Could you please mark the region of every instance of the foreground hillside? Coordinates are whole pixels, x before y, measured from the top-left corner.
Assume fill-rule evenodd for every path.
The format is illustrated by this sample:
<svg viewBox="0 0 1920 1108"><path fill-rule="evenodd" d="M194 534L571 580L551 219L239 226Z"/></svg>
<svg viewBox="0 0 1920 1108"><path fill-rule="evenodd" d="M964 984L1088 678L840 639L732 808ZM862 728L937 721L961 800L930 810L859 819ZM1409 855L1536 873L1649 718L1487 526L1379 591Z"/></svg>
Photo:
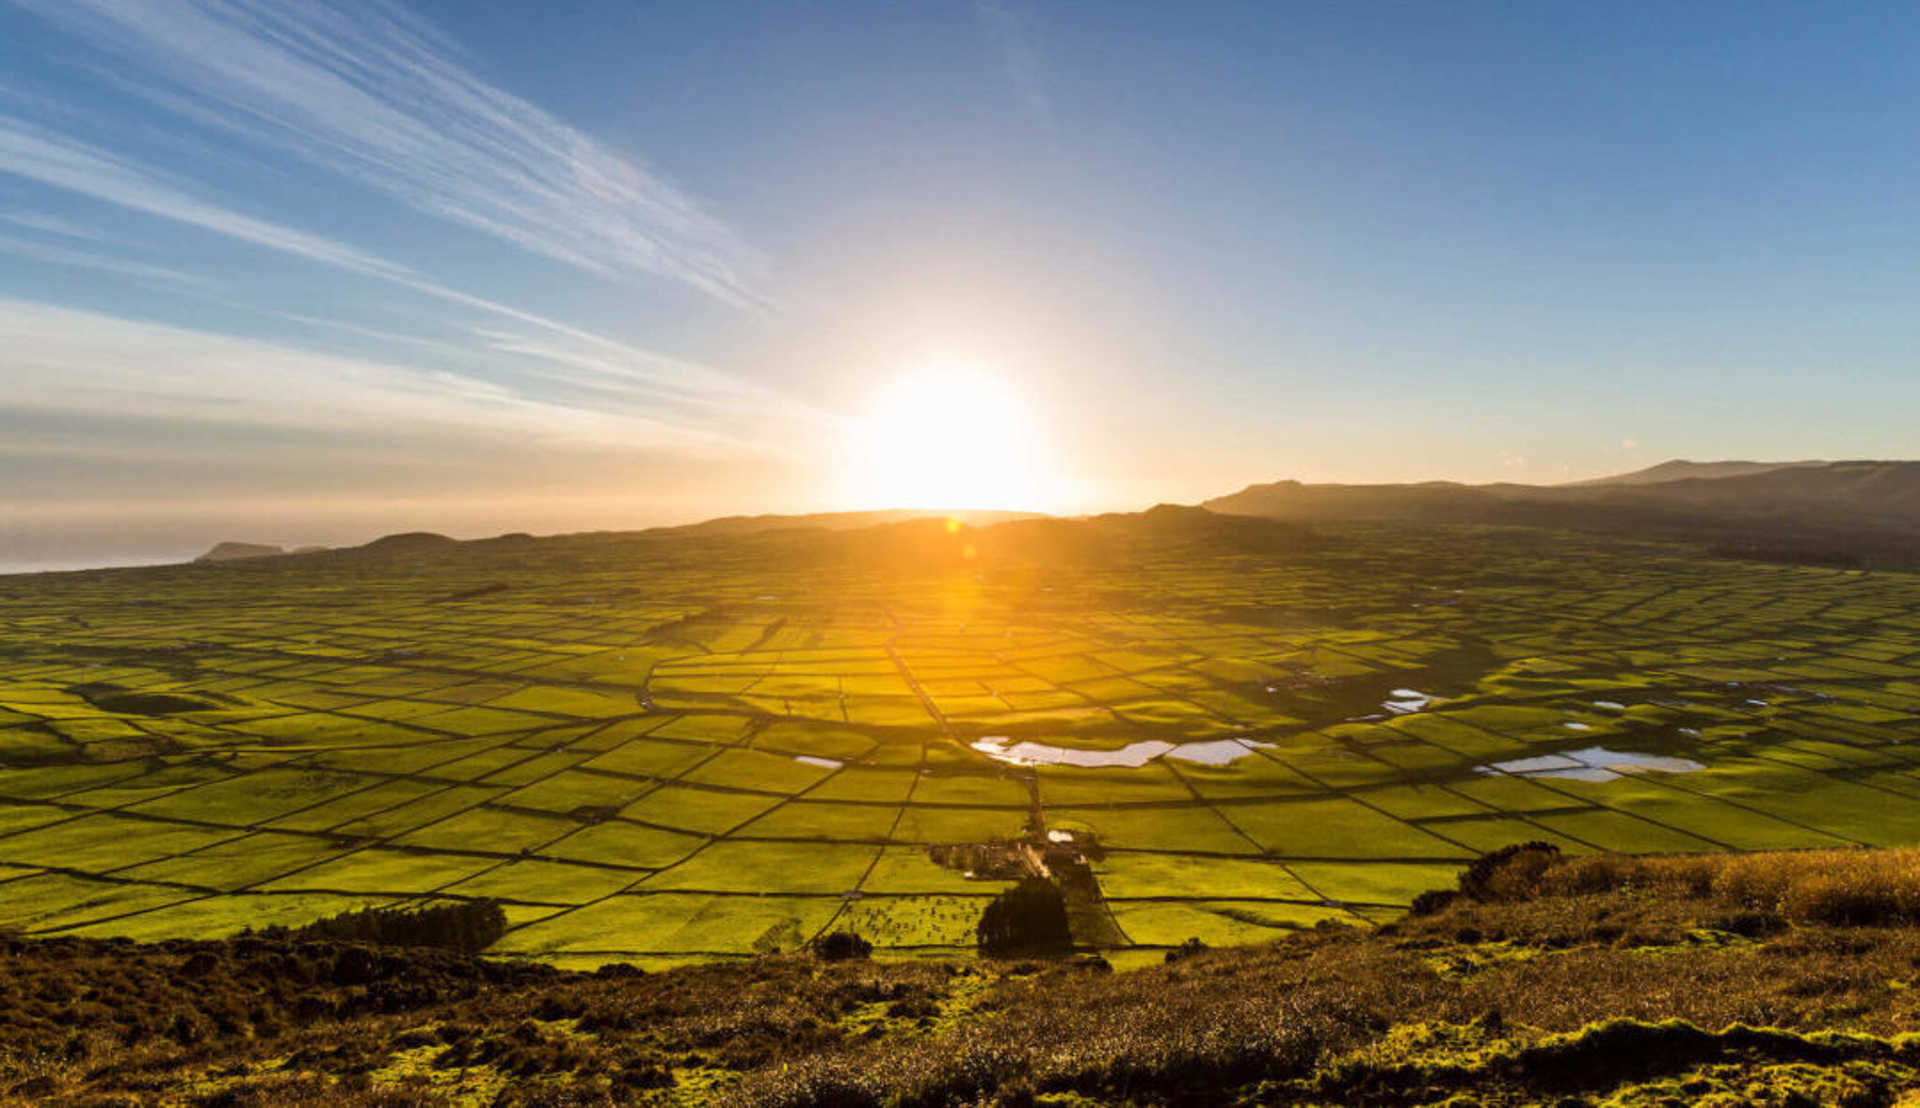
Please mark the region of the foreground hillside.
<svg viewBox="0 0 1920 1108"><path fill-rule="evenodd" d="M146 946L88 940L12 941L0 951L0 1089L9 1102L392 1105L646 1103L792 1105L1111 1103L1890 1105L1920 1084L1920 927L1920 854L1909 851L1636 859L1524 850L1486 859L1464 873L1454 901L1376 929L1330 925L1266 945L1186 953L1156 967L1113 974L1094 961L826 963L794 954L647 974L616 964L588 974L439 953L256 938Z"/></svg>

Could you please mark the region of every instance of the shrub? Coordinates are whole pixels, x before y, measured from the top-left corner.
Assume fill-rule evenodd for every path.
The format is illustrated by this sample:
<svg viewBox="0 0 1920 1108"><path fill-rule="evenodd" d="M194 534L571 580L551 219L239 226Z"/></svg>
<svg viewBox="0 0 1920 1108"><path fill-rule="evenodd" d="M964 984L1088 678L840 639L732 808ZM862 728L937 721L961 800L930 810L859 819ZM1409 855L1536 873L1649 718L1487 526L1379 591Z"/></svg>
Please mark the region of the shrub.
<svg viewBox="0 0 1920 1108"><path fill-rule="evenodd" d="M1878 874L1842 871L1833 873L1814 873L1798 875L1790 881L1780 899L1780 910L1789 917L1841 926L1877 925L1907 922L1913 919L1914 905L1904 903L1900 886L1876 881Z"/></svg>
<svg viewBox="0 0 1920 1108"><path fill-rule="evenodd" d="M816 956L826 961L843 961L869 958L873 947L872 943L850 931L838 930L826 935L816 937L810 944Z"/></svg>
<svg viewBox="0 0 1920 1108"><path fill-rule="evenodd" d="M1208 948L1206 943L1196 937L1190 937L1177 947L1165 952L1164 959L1165 964L1173 964L1199 953L1205 952Z"/></svg>
<svg viewBox="0 0 1920 1108"><path fill-rule="evenodd" d="M1475 860L1459 877L1459 893L1475 901L1496 902L1528 899L1539 891L1542 875L1562 854L1557 846L1540 840L1504 846Z"/></svg>

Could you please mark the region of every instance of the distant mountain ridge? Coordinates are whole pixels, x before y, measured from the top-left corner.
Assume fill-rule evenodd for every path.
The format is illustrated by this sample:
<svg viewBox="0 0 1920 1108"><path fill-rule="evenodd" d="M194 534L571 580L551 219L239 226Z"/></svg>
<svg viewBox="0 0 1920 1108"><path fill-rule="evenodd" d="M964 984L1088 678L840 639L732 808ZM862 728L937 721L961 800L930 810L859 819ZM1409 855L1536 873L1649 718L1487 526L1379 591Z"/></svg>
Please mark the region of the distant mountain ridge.
<svg viewBox="0 0 1920 1108"><path fill-rule="evenodd" d="M954 521L974 529L1002 523L1052 519L1044 513L1002 510L956 510L887 509L877 510L791 515L770 514L725 516L690 524L655 527L632 532L602 532L606 534L634 534L658 537L716 538L740 537L777 532L848 532L921 521ZM343 555L427 555L470 543L517 544L538 541L526 532L513 532L486 539L460 540L434 532L416 531L385 535L360 545L349 547L304 546L287 549L276 545L222 541L193 561L200 564L327 552Z"/></svg>
<svg viewBox="0 0 1920 1108"><path fill-rule="evenodd" d="M1682 459L1673 459L1639 471L1563 483L1561 488L1655 484L1679 480L1704 479L1749 476L1791 468L1803 468L1825 466L1833 463L1823 460L1807 460L1783 462L1756 462L1741 460L1698 462Z"/></svg>
<svg viewBox="0 0 1920 1108"><path fill-rule="evenodd" d="M286 549L277 545L227 541L218 543L205 553L193 560L197 563L212 563L270 557L319 553L328 550L326 546L306 545Z"/></svg>
<svg viewBox="0 0 1920 1108"><path fill-rule="evenodd" d="M1558 486L1510 484L1467 485L1448 482L1390 485L1305 484L1289 480L1258 485L1202 502L1211 511L1301 522L1359 521L1530 525L1697 539L1774 552L1789 560L1847 563L1920 563L1920 462L1861 460L1817 463L1671 463L1617 479Z"/></svg>
<svg viewBox="0 0 1920 1108"><path fill-rule="evenodd" d="M1139 551L1184 549L1197 553L1268 552L1303 548L1315 540L1305 529L1283 521L1212 512L1199 507L1161 504L1145 511L1060 518L1038 513L989 510L950 512L892 510L789 516L726 517L686 526L537 537L522 533L462 541L428 531L386 535L359 546L332 549L322 556L330 559L467 557L509 555L537 544L574 541L637 540L665 545L682 545L696 559L707 549L784 547L798 564L843 565L908 572L966 566L978 569L1124 563ZM231 556L277 561L286 554L277 547L255 547L259 554Z"/></svg>
<svg viewBox="0 0 1920 1108"><path fill-rule="evenodd" d="M199 563L207 563L240 560L263 557L283 556L287 552L278 545L262 544L228 541L222 541L194 560Z"/></svg>
<svg viewBox="0 0 1920 1108"><path fill-rule="evenodd" d="M831 556L949 559L971 546L983 558L1052 562L1116 557L1137 543L1173 541L1225 549L1268 549L1310 541L1301 530L1249 527L1245 517L1291 525L1353 521L1393 523L1521 525L1708 541L1733 552L1823 564L1920 564L1920 461L1699 462L1674 460L1641 471L1555 486L1498 483L1475 485L1444 481L1378 485L1308 484L1293 480L1256 484L1192 507L1161 505L1143 512L1072 518L1016 511L941 511L906 509L790 515L727 516L687 525L593 534L645 536L662 540L789 539ZM430 532L409 532L330 552L329 556L426 556L471 545L486 549L541 541L521 532L467 543ZM277 546L223 542L195 561L207 563L285 555Z"/></svg>
<svg viewBox="0 0 1920 1108"><path fill-rule="evenodd" d="M388 534L353 549L362 552L388 554L421 554L430 553L456 545L460 541L437 533L421 531Z"/></svg>
<svg viewBox="0 0 1920 1108"><path fill-rule="evenodd" d="M943 511L911 509L871 510L792 515L774 514L725 516L692 524L650 528L643 532L648 534L719 535L740 535L781 530L818 530L843 531L927 519L954 519L971 527L1011 521L1049 518L1043 513L997 510L975 510Z"/></svg>

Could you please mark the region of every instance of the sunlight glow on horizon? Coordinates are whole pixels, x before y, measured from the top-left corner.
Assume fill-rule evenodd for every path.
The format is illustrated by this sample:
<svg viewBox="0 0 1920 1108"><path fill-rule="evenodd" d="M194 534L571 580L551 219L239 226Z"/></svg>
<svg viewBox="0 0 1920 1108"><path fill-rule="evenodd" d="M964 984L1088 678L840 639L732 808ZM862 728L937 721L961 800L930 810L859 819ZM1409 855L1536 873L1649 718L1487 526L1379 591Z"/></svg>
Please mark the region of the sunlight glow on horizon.
<svg viewBox="0 0 1920 1108"><path fill-rule="evenodd" d="M1065 491L1043 433L1025 402L1007 382L979 368L957 363L934 363L898 376L873 396L865 411L849 425L841 450L840 502L849 510L890 508L1058 511L1063 504Z"/></svg>

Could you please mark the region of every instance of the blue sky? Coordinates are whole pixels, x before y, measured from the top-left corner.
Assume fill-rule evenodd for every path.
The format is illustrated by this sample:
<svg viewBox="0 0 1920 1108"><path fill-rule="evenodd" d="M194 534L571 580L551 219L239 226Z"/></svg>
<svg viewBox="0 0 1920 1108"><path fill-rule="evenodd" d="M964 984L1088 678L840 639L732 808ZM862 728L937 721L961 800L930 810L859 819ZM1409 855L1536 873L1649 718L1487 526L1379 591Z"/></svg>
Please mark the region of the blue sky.
<svg viewBox="0 0 1920 1108"><path fill-rule="evenodd" d="M1668 458L1914 456L1917 367L1919 26L1899 5L915 3L271 3L266 0L0 0L0 562L18 565L174 558L220 540L348 542L408 526L475 534L636 526L728 513L842 507L849 428L888 382L949 360L977 367L1017 394L1053 469L1040 507L1078 511L1197 499L1259 480L1568 480Z"/></svg>

